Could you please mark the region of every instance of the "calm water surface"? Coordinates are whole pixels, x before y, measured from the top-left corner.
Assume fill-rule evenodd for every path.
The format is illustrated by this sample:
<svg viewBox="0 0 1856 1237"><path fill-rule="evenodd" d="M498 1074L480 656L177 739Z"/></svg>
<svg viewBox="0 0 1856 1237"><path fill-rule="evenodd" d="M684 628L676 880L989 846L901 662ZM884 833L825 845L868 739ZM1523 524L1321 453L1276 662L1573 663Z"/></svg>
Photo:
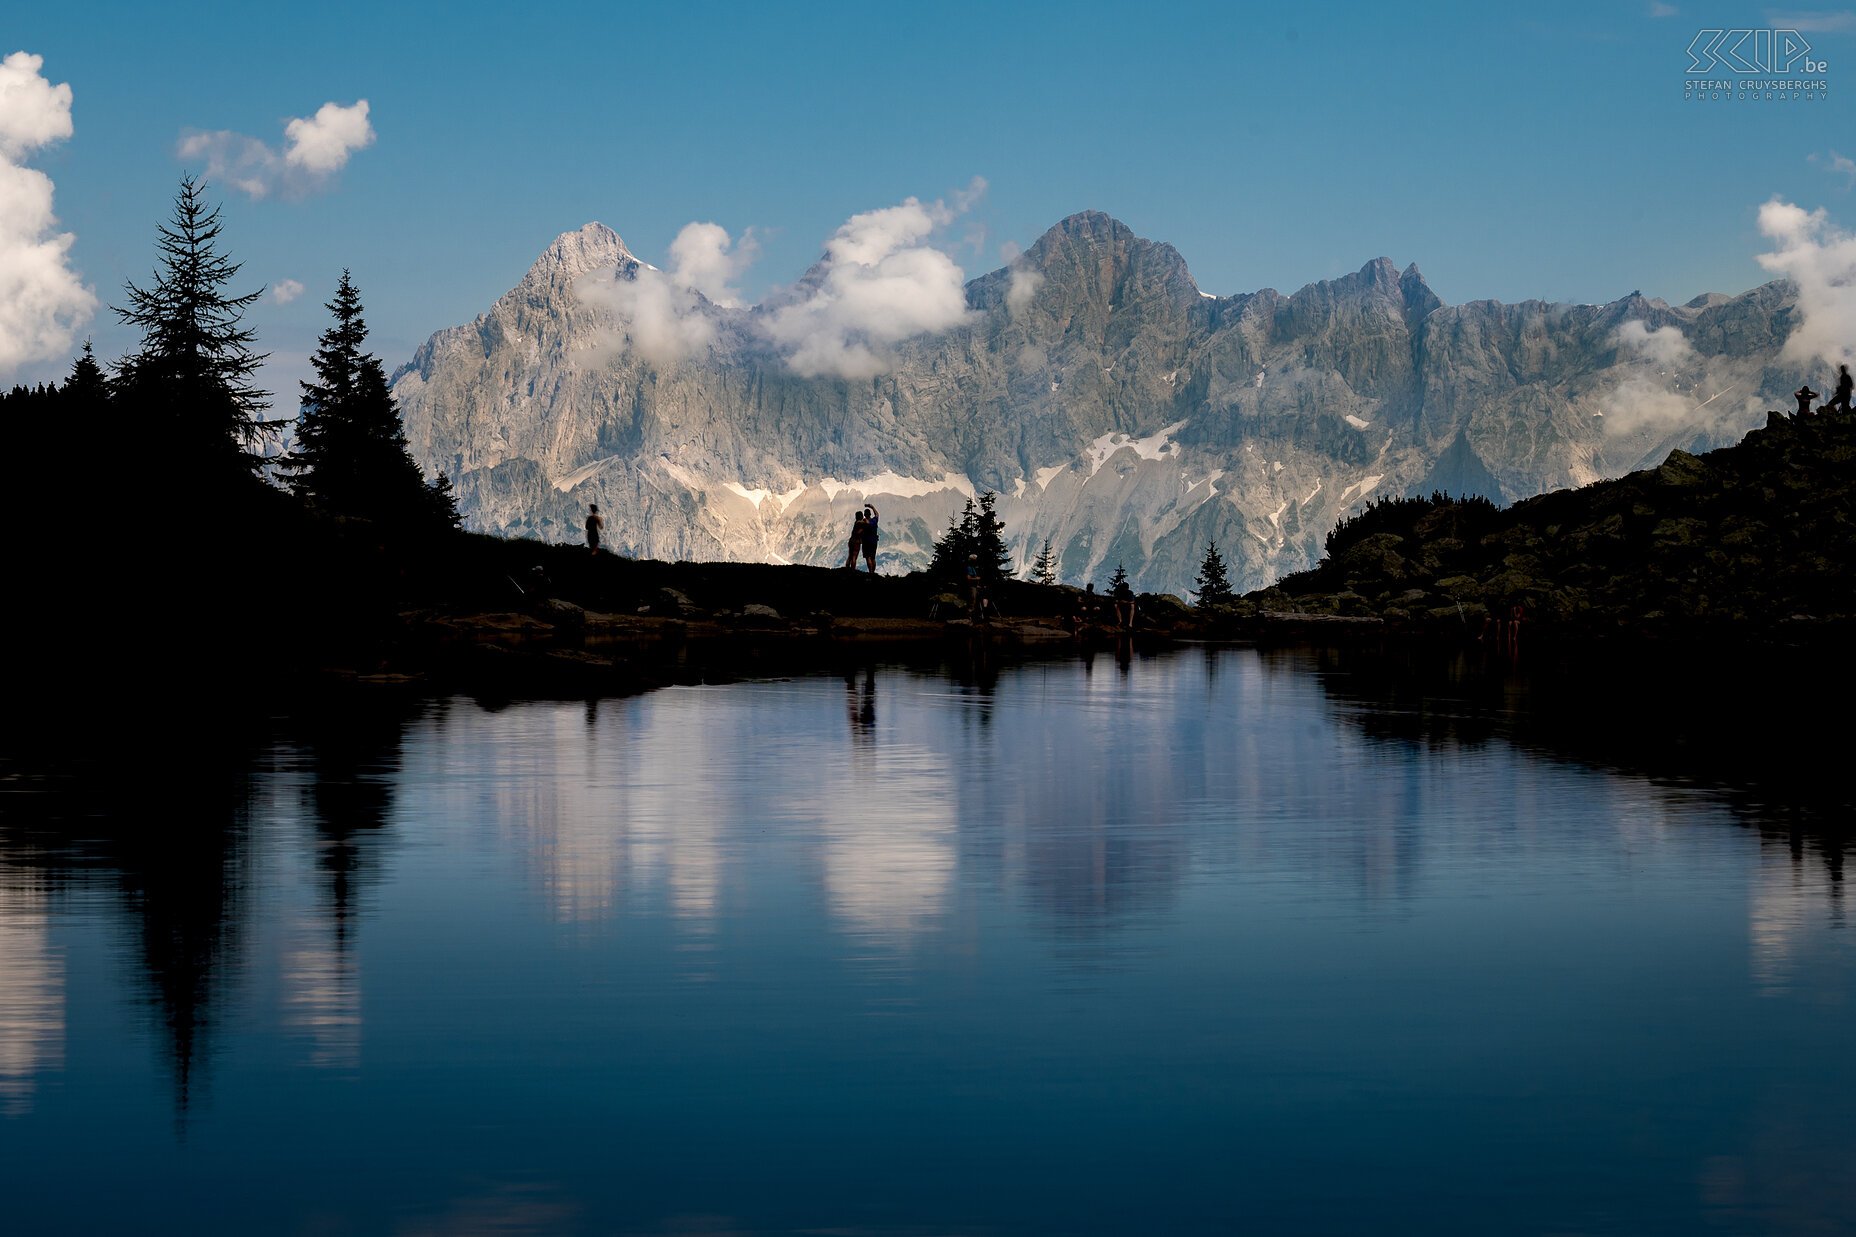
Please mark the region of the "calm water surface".
<svg viewBox="0 0 1856 1237"><path fill-rule="evenodd" d="M247 760L105 799L17 777L0 814L0 1175L8 1233L516 1234L1000 1234L1031 1233L1812 1234L1856 1231L1856 947L1844 926L1839 850L1761 830L1716 792L1583 765L1491 736L1402 737L1399 719L1296 658L1195 650L1154 659L1037 664L976 676L879 667L828 677L680 689L601 703L366 702L250 737Z"/></svg>

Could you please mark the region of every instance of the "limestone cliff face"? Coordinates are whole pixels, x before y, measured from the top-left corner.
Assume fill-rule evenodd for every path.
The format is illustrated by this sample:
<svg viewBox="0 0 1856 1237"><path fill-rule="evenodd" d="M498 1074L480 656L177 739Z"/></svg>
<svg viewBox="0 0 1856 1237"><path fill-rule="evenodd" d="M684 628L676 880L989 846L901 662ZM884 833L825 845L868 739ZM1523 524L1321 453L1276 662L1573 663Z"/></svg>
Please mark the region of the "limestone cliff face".
<svg viewBox="0 0 1856 1237"><path fill-rule="evenodd" d="M1313 564L1329 527L1373 496L1445 489L1510 500L1655 463L1674 448L1700 449L1735 441L1806 376L1778 361L1793 302L1784 284L1673 307L1635 294L1606 306L1443 304L1413 265L1401 271L1386 258L1286 296L1273 290L1222 298L1201 293L1178 252L1090 211L1059 222L1011 266L967 284L968 323L904 342L876 378L799 377L768 341L768 307L728 309L684 293L685 346L670 356L629 331L607 294L639 279L643 267L614 232L596 223L558 238L520 283L472 324L438 332L394 378L415 457L453 477L469 527L511 535L577 541L589 502L608 513L607 542L643 557L840 562L853 510L867 499L883 512L882 562L891 571L925 563L932 540L971 494L991 488L1024 565L1048 537L1067 581L1103 580L1120 562L1141 588L1184 592L1210 540L1220 544L1241 590Z"/></svg>

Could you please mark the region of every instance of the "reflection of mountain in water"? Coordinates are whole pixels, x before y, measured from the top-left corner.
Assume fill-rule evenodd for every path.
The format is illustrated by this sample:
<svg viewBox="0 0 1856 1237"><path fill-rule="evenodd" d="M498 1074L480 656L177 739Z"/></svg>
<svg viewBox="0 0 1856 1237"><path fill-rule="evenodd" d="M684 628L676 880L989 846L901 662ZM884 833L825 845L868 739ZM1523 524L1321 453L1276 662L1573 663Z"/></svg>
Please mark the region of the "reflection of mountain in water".
<svg viewBox="0 0 1856 1237"><path fill-rule="evenodd" d="M0 1119L30 1111L39 1074L61 1068L65 1042L65 978L62 955L51 941L46 892L28 883L13 884L4 879L12 873L0 872Z"/></svg>

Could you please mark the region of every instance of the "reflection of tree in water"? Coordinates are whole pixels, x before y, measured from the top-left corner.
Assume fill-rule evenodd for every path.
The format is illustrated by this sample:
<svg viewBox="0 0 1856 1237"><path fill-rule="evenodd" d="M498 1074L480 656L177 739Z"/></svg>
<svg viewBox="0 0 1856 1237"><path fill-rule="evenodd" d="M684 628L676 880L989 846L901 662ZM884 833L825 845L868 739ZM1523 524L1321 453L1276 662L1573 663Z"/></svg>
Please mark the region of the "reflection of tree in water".
<svg viewBox="0 0 1856 1237"><path fill-rule="evenodd" d="M223 1021L241 974L252 911L251 820L269 737L246 718L202 709L198 720L177 728L172 717L109 719L110 744L98 743L93 717L46 725L37 735L8 734L1 761L14 784L32 791L0 796L0 883L48 889L54 897L84 885L113 889L123 912L119 925L131 943L135 980L160 1029L181 1117L202 1089L215 1026ZM317 856L331 933L345 949L357 894L378 864L376 836L387 815L404 713L371 706L310 722L304 748L317 776L308 793L318 836Z"/></svg>
<svg viewBox="0 0 1856 1237"><path fill-rule="evenodd" d="M1673 794L1709 787L1741 823L1757 830L1765 844L1785 846L1797 863L1815 851L1826 872L1833 901L1838 901L1856 797L1840 747L1847 728L1820 723L1825 702L1848 700L1851 669L1793 652L1717 651L1702 667L1670 658L1593 653L1521 666L1477 651L1329 650L1280 656L1284 667L1313 665L1338 718L1374 738L1392 742L1474 746L1498 737L1545 755L1638 776Z"/></svg>
<svg viewBox="0 0 1856 1237"><path fill-rule="evenodd" d="M351 1067L358 1063L361 1026L360 987L353 938L363 892L379 878L385 829L389 819L406 727L423 707L418 701L361 697L324 701L322 707L298 716L289 736L310 774L305 800L318 876L317 900L326 923L326 944L312 931L290 944L281 960L286 1023L312 1043L310 1060L317 1065Z"/></svg>
<svg viewBox="0 0 1856 1237"><path fill-rule="evenodd" d="M963 715L977 722L982 731L990 728L994 716L995 696L1000 675L1000 653L985 635L976 635L953 651L945 666L945 672L952 681L962 687L975 706L969 713Z"/></svg>
<svg viewBox="0 0 1856 1237"><path fill-rule="evenodd" d="M169 716L142 723L117 715L109 721L118 749L98 755L94 734L84 741L56 727L29 745L11 741L8 764L30 771L40 793L7 796L0 808L0 858L9 867L33 869L55 888L98 882L114 889L126 913L138 979L163 1031L179 1111L184 1114L197 1089L197 1068L210 1054L210 1033L241 962L249 878L246 855L256 741L250 730L216 726L211 715L178 730Z"/></svg>
<svg viewBox="0 0 1856 1237"><path fill-rule="evenodd" d="M308 790L308 805L316 835L316 863L323 880L322 892L337 950L346 950L360 892L379 876L381 835L391 812L405 729L424 707L422 701L400 699L387 701L358 700L312 712L295 727L291 738L301 745L312 775Z"/></svg>

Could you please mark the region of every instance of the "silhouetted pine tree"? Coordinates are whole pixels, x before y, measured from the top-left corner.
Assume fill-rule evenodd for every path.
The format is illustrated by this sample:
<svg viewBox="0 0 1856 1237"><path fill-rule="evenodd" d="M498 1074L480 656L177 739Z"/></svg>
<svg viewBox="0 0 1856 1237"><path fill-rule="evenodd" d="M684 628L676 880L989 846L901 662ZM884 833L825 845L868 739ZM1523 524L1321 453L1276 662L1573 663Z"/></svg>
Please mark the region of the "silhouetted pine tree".
<svg viewBox="0 0 1856 1237"><path fill-rule="evenodd" d="M189 487L221 485L256 477L262 462L253 449L264 431L274 426L258 417L269 404L252 380L265 357L252 351L256 333L241 324L243 314L264 289L233 297L225 289L241 268L216 249L222 231L219 210L205 205L203 181L184 177L176 196L172 220L158 227L159 263L147 288L127 283L128 307L113 307L121 321L142 331L142 346L120 362L114 388L127 413L135 417L145 436L140 451L145 473L153 471L176 496L201 496Z"/></svg>
<svg viewBox="0 0 1856 1237"><path fill-rule="evenodd" d="M1053 585L1056 581L1055 558L1050 540L1046 538L1041 550L1033 564L1030 575L1031 581L1042 585Z"/></svg>
<svg viewBox="0 0 1856 1237"><path fill-rule="evenodd" d="M100 411L108 402L109 392L108 382L94 355L92 343L87 339L63 387L67 399L79 413Z"/></svg>
<svg viewBox="0 0 1856 1237"><path fill-rule="evenodd" d="M1234 594L1227 575L1226 566L1214 542L1208 543L1208 549L1195 582L1195 589L1200 607L1219 605L1231 601Z"/></svg>
<svg viewBox="0 0 1856 1237"><path fill-rule="evenodd" d="M961 515L954 520L945 534L936 541L930 572L963 578L968 555L975 556L981 578L991 581L1009 577L1013 572L1003 536L1003 525L994 512L997 494L989 491L980 495L977 501L968 499Z"/></svg>
<svg viewBox="0 0 1856 1237"><path fill-rule="evenodd" d="M455 489L448 475L441 470L427 488L430 515L432 522L443 528L456 529L462 525L462 517L456 505Z"/></svg>
<svg viewBox="0 0 1856 1237"><path fill-rule="evenodd" d="M1116 570L1110 581L1109 588L1110 596L1114 594L1115 590L1128 582L1128 577L1122 564L1118 563Z"/></svg>
<svg viewBox="0 0 1856 1237"><path fill-rule="evenodd" d="M946 531L935 543L929 571L936 575L963 578L968 555L975 553L974 533L977 517L974 500L968 499L961 515L955 517Z"/></svg>
<svg viewBox="0 0 1856 1237"><path fill-rule="evenodd" d="M316 507L332 514L369 519L402 531L455 526L458 520L448 480L428 485L411 455L381 361L363 350L367 334L360 297L346 269L328 306L336 322L321 334L312 362L317 381L303 383L300 422L294 452L284 466L292 489Z"/></svg>
<svg viewBox="0 0 1856 1237"><path fill-rule="evenodd" d="M1005 543L1003 522L994 514L998 494L989 490L979 496L973 529L973 552L977 555L982 578L995 581L1012 575L1011 559Z"/></svg>
<svg viewBox="0 0 1856 1237"><path fill-rule="evenodd" d="M67 462L94 457L97 441L112 437L116 428L106 423L110 409L109 385L87 341L63 385L15 386L10 393L0 393L0 525L18 534L11 549L15 557L25 552L65 552L72 540L93 545L104 533L105 518L96 505L74 500ZM59 536L47 539L42 533L56 527Z"/></svg>

